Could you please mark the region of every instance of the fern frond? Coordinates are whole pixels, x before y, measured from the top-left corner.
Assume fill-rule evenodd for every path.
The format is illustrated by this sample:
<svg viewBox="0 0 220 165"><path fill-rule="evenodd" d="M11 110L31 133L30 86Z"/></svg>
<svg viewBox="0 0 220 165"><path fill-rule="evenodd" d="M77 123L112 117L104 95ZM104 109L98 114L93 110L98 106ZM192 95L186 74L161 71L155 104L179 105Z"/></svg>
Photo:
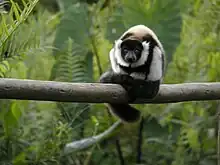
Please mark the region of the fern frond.
<svg viewBox="0 0 220 165"><path fill-rule="evenodd" d="M56 80L57 81L78 82L85 82L86 67L85 61L86 55L86 53L79 45L75 44L71 38L70 37L67 43L67 50L62 51L59 55L53 71L52 74L53 74L52 79Z"/></svg>
<svg viewBox="0 0 220 165"><path fill-rule="evenodd" d="M0 78L4 78L7 73L10 69L10 65L8 61L4 60L5 61L1 61L0 64Z"/></svg>
<svg viewBox="0 0 220 165"><path fill-rule="evenodd" d="M4 45L18 28L28 17L31 13L34 8L37 4L39 0L35 0L31 1L31 0L27 4L23 1L24 6L23 12L18 5L11 0L11 7L12 9L10 15L10 21L12 21L13 19L13 23L9 25L7 25L6 17L4 16L3 15L2 20L0 24L0 25L2 28L0 35L0 40L1 38L0 44L0 48ZM13 13L15 17L15 19L14 21L13 18ZM21 14L18 13L22 12L21 13Z"/></svg>
<svg viewBox="0 0 220 165"><path fill-rule="evenodd" d="M56 81L75 82L88 82L87 67L86 59L87 55L87 53L82 47L77 44L70 38L69 38L67 42L67 48L57 54L57 58L58 57L53 69L51 79ZM83 104L63 103L58 103L58 106L61 111L64 118L69 124L70 126L74 128L79 124L83 124L88 115L88 111L91 105L87 104ZM82 136L82 130L77 132ZM80 135L75 135L78 136Z"/></svg>

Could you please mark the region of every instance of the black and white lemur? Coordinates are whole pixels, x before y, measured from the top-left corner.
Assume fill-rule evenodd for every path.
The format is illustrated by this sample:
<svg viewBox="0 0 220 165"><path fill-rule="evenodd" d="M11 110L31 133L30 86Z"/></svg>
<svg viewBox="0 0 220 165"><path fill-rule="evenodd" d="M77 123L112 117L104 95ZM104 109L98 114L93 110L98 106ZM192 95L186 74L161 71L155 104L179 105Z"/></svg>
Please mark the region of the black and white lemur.
<svg viewBox="0 0 220 165"><path fill-rule="evenodd" d="M144 98L154 98L157 94L164 75L165 65L165 53L162 45L155 33L150 29L143 25L137 25L128 29L119 39L115 41L114 45L109 54L111 64L111 68L100 77L100 83L106 83L119 84L123 86L127 92L130 99L129 102L133 102L137 97L141 97L142 94ZM107 104L112 113L119 117L122 121L129 122L135 122L139 120L141 115L140 111L136 109L128 104L114 104L110 103L112 104Z"/></svg>

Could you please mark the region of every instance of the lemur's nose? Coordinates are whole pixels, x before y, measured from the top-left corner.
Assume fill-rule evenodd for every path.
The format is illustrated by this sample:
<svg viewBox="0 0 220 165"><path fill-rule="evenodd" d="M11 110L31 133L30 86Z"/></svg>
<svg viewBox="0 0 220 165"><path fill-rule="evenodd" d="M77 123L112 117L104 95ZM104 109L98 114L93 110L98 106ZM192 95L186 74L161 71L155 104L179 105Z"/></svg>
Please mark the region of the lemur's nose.
<svg viewBox="0 0 220 165"><path fill-rule="evenodd" d="M132 63L136 61L136 57L134 56L127 56L126 59L127 62Z"/></svg>

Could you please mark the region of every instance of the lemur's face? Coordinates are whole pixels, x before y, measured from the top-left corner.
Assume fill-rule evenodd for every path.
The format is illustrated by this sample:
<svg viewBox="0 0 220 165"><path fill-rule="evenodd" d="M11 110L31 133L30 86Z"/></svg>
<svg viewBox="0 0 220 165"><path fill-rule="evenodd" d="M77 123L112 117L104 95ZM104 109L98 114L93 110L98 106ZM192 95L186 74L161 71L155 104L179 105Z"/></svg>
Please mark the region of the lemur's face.
<svg viewBox="0 0 220 165"><path fill-rule="evenodd" d="M124 40L121 44L121 56L124 61L129 64L131 64L137 62L141 57L143 49L143 45L142 44L139 40L127 39L128 40Z"/></svg>

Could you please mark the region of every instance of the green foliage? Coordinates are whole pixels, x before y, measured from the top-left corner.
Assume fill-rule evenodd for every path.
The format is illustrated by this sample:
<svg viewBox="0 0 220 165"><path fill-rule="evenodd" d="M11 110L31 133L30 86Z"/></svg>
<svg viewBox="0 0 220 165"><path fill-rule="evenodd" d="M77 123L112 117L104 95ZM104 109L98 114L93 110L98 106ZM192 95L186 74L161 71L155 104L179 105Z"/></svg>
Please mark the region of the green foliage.
<svg viewBox="0 0 220 165"><path fill-rule="evenodd" d="M34 7L37 1L31 1L25 5L25 8L20 12L17 4L13 3L14 7L9 15L2 15L1 21L6 24L0 27L1 35L0 34L1 41L2 60L0 64L1 77L7 77L33 79L49 79L50 73L54 60L54 58L50 55L52 52L51 48L52 42L50 35L53 33L49 32L54 29L55 24L52 15L46 11L40 11L36 15L32 15L31 11ZM50 135L51 135L51 131L54 130L52 123L54 122L54 117L59 116L56 112L56 103L48 103L25 101L17 101L1 100L0 104L1 108L0 117L0 137L1 141L0 148L0 156L1 164L13 162L16 164L29 164L30 162L37 163L38 159L36 159L40 154L43 149L44 144L50 143L44 139ZM55 132L54 137L60 132L59 131ZM55 150L48 147L47 151L52 150ZM39 132L45 132L45 134L39 134ZM37 145L42 146L42 148L36 147ZM12 13L18 11L17 15ZM6 29L9 33L4 33ZM58 125L55 129L59 129ZM45 71L41 72L43 68Z"/></svg>
<svg viewBox="0 0 220 165"><path fill-rule="evenodd" d="M58 26L56 37L54 42L54 46L60 50L61 48L61 51L63 47L65 48L66 42L66 40L67 42L69 37L73 39L75 43L79 44L82 48L86 50L86 49L89 45L89 28L91 25L91 19L89 18L88 11L88 7L84 4L77 3L68 7L66 11L63 13L60 24Z"/></svg>
<svg viewBox="0 0 220 165"><path fill-rule="evenodd" d="M0 49L1 53L0 68L0 78L9 77L23 79L33 79L72 82L92 82L97 80L102 72L106 70L109 65L108 54L114 40L118 38L124 30L135 24L145 24L154 30L161 39L168 56L173 59L169 63L164 83L171 83L219 81L220 35L220 7L219 0L206 1L202 0L191 1L157 0L152 1L141 0L121 1L115 0L109 1L107 7L103 10L102 5L108 2L104 0L91 4L68 0L59 1L61 10L56 13L52 13L43 6L35 1L19 1L20 7L14 0L10 13L1 15L0 38ZM118 153L116 149L114 137L101 142L88 149L64 157L62 154L65 144L88 137L94 136L103 132L111 125L111 120L103 105L28 101L0 100L0 164L31 165L49 165L55 164L59 165L86 164L120 164ZM156 105L138 105L145 117L143 130L142 157L142 164L175 165L207 164L212 165L216 164L216 133L215 115L219 106L218 102L211 101L207 102L193 102ZM120 140L120 145L126 164L135 164L138 136L138 124L124 126L117 135Z"/></svg>
<svg viewBox="0 0 220 165"><path fill-rule="evenodd" d="M1 27L2 27L0 32L1 40L0 46L1 50L1 54L3 54L5 50L5 46L9 46L11 47L7 49L11 50L9 51L13 50L12 45L9 44L9 45L6 44L12 36L13 34L21 24L25 21L32 11L38 2L38 0L33 0L35 1L29 1L29 3L27 3L23 2L23 3L25 7L22 11L17 4L12 1L11 2L11 11L12 11L9 16L10 17L5 17L3 16L1 20ZM20 44L25 47L26 43L25 43ZM13 23L9 24L8 24L8 21Z"/></svg>
<svg viewBox="0 0 220 165"><path fill-rule="evenodd" d="M132 0L126 1L128 0L124 0L119 3L119 6L117 2L116 9L112 15L107 21L108 21L107 37L112 41L119 37L125 30L134 25L140 24L144 24L155 31L158 36L163 44L167 55L170 60L174 51L175 51L176 47L179 43L180 39L181 23L182 23L181 12L185 8L188 1L182 2L184 1L168 0L164 1L158 0L148 0L138 1Z"/></svg>
<svg viewBox="0 0 220 165"><path fill-rule="evenodd" d="M176 53L174 55L173 62L170 63L166 78L166 82L171 83L205 81L219 81L218 76L219 71L217 66L219 59L218 60L219 54L218 46L219 40L219 31L218 27L220 22L218 21L220 5L216 1L212 3L206 3L201 1L197 1L190 15L184 15L184 19L181 37L181 42L177 49ZM197 102L195 103L182 103L178 105L174 105L168 114L172 113L172 119L177 118L187 123L183 125L183 126L178 143L177 154L183 155L179 157L176 157L175 163L178 164L195 163L193 162L202 163L209 162L209 164L215 164L212 156L215 155L215 137L213 133L209 136L210 131L217 131L213 120L217 109L217 103L213 102ZM183 156L188 158L183 160ZM183 154L184 151L187 154ZM210 156L203 156L208 155Z"/></svg>
<svg viewBox="0 0 220 165"><path fill-rule="evenodd" d="M4 60L0 62L0 76L1 78L5 77L7 73L10 69L10 65L8 61L6 60Z"/></svg>

